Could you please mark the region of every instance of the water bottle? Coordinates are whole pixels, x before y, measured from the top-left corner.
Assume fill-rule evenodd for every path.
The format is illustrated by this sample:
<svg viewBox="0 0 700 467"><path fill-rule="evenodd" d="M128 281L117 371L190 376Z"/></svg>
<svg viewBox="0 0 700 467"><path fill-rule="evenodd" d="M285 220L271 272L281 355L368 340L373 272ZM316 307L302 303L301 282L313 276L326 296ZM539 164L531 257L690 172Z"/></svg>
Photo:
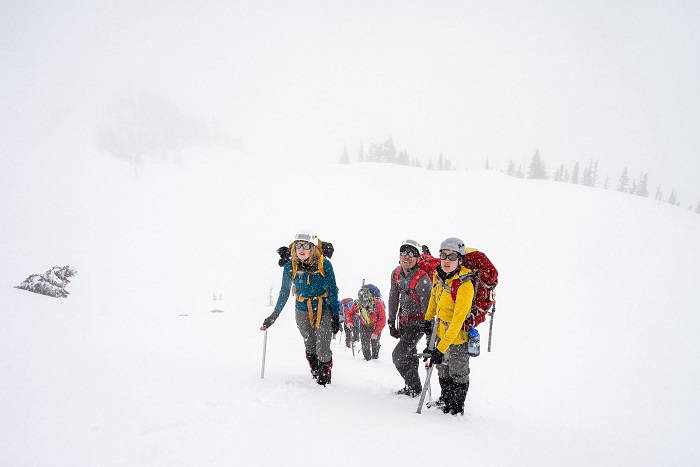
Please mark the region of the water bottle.
<svg viewBox="0 0 700 467"><path fill-rule="evenodd" d="M472 328L469 331L469 337L467 346L467 350L468 354L472 357L476 357L480 355L480 337L479 333L476 329Z"/></svg>

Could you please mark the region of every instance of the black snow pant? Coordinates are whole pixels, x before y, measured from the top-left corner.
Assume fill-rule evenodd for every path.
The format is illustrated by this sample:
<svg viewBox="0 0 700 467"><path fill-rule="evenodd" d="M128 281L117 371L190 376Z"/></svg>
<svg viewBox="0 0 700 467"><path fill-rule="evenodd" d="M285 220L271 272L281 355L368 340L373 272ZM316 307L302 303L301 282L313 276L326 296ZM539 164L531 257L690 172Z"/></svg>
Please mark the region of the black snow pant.
<svg viewBox="0 0 700 467"><path fill-rule="evenodd" d="M365 360L377 359L380 347L380 343L379 340L381 336L378 336L377 340L372 340L371 337L375 330L374 328L364 326L360 324L359 329L362 352Z"/></svg>
<svg viewBox="0 0 700 467"><path fill-rule="evenodd" d="M418 371L419 359L417 355L417 344L424 335L423 320L410 320L407 324L400 327L400 337L398 342L392 353L392 360L397 370L404 380L407 387L417 392L421 391L422 387Z"/></svg>

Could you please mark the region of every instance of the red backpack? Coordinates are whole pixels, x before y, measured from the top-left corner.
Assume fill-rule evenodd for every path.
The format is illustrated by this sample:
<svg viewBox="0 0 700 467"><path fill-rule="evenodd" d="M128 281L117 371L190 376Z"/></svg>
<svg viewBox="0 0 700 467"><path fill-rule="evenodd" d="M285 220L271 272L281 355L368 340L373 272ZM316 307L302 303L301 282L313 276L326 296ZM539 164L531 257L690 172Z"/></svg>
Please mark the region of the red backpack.
<svg viewBox="0 0 700 467"><path fill-rule="evenodd" d="M463 257L463 265L472 271L468 274L457 278L451 284L452 288L451 293L453 300L456 300L457 291L460 285L466 280L471 280L475 291L475 295L469 317L465 322L465 331L471 327L475 327L486 320L486 315L495 302L493 291L498 282L498 272L486 255L478 250L472 249L467 249L467 253Z"/></svg>

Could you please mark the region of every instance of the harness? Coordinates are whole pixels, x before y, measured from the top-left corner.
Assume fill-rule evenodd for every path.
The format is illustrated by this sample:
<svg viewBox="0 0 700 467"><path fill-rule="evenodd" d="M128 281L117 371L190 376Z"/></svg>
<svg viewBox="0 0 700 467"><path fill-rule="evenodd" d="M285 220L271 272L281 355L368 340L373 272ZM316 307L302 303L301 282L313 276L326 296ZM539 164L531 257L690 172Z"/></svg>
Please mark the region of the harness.
<svg viewBox="0 0 700 467"><path fill-rule="evenodd" d="M321 321L323 309L323 299L329 296L328 291L325 291L322 295L311 297L304 297L296 293L296 287L294 290L297 302L306 302L307 305L309 324L319 330ZM321 274L322 277L325 277L324 264L324 256L321 255L318 262L318 269L315 271L307 271L306 283L310 285L310 278L312 274ZM296 262L292 260L292 280L296 277L298 270ZM312 301L318 301L316 318L314 320L314 317ZM291 250L293 244L289 246Z"/></svg>
<svg viewBox="0 0 700 467"><path fill-rule="evenodd" d="M313 297L305 297L298 295L296 299L299 302L306 302L308 311L308 317L310 325L319 330L320 326L323 309L323 299L328 297L328 290L321 295ZM314 320L312 301L318 301L316 319Z"/></svg>
<svg viewBox="0 0 700 467"><path fill-rule="evenodd" d="M400 291L412 298L419 306L420 313L413 315L408 315L407 318L421 318L425 312L422 308L422 304L419 298L415 292L415 289L418 282L427 273L422 269L418 268L416 272L409 283L409 287L408 290L403 289L399 284L401 268L400 266L395 269L394 274L394 281ZM398 305L398 294L397 296L397 307Z"/></svg>

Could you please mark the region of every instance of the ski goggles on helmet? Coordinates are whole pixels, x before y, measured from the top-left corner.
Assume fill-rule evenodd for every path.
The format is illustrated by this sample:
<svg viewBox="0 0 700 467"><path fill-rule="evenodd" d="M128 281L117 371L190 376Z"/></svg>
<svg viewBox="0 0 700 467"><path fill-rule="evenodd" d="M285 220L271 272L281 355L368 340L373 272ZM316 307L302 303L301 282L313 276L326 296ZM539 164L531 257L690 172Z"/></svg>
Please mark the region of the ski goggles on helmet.
<svg viewBox="0 0 700 467"><path fill-rule="evenodd" d="M441 260L445 260L447 259L451 261L455 261L455 260L459 259L460 255L457 253L451 253L447 254L442 252L441 251L439 256Z"/></svg>
<svg viewBox="0 0 700 467"><path fill-rule="evenodd" d="M299 249L310 250L312 246L312 244L308 242L302 241L298 241L296 242L295 243L295 248Z"/></svg>

